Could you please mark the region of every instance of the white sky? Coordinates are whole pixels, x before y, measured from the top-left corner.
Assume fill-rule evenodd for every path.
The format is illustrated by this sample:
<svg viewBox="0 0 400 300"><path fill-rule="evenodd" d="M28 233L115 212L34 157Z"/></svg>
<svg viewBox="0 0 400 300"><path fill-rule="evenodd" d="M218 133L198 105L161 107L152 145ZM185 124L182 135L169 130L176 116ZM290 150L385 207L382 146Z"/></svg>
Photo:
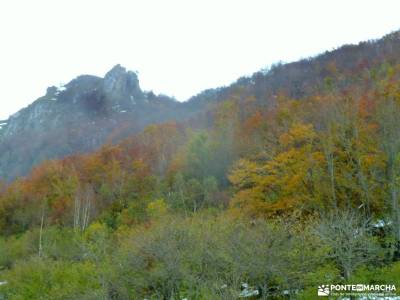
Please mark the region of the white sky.
<svg viewBox="0 0 400 300"><path fill-rule="evenodd" d="M181 101L205 89L229 84L240 76L247 75L280 60L287 62L335 48L341 45L379 37L394 30L400 29L400 0L337 0L333 1L311 0L197 0L125 0L0 0L0 120L30 103L43 94L48 86L66 83L80 74L90 74L102 76L117 62L130 69L139 71L139 80L143 89L174 96Z"/></svg>

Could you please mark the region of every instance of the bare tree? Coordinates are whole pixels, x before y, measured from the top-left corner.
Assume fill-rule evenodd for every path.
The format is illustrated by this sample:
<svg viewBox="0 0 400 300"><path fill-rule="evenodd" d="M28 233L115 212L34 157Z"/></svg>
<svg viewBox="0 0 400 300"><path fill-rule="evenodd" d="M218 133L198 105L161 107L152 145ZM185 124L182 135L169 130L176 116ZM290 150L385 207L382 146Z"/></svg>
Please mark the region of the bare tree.
<svg viewBox="0 0 400 300"><path fill-rule="evenodd" d="M42 239L43 235L44 217L44 211L45 213L44 206L42 209L41 220L39 236L39 243L38 256L41 257L42 257L43 253Z"/></svg>
<svg viewBox="0 0 400 300"><path fill-rule="evenodd" d="M315 229L317 235L323 244L329 248L330 257L335 260L342 271L345 279L349 279L353 273L355 269L371 261L375 261L379 253L380 249L378 245L373 239L370 233L369 220L365 219L355 211L347 210L343 211L337 210L327 216L322 217L320 222Z"/></svg>
<svg viewBox="0 0 400 300"><path fill-rule="evenodd" d="M93 188L89 185L87 185L83 188L78 188L78 189L75 195L74 204L74 226L75 230L80 229L78 230L84 231L88 226L90 221L91 213L93 209L94 203L94 193Z"/></svg>

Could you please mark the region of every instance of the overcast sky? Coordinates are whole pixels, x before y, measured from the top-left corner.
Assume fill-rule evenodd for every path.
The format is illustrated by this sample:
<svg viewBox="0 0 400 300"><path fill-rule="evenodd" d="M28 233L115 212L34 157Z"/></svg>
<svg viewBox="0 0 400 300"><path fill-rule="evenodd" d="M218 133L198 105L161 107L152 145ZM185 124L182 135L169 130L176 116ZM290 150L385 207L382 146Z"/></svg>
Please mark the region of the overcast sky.
<svg viewBox="0 0 400 300"><path fill-rule="evenodd" d="M140 83L143 89L174 96L181 102L205 89L229 84L241 76L250 74L277 61L287 62L314 55L341 45L376 38L400 28L400 1L396 0L342 0L329 1L313 0L277 0L273 1L265 0L143 0L139 1L131 0L0 0L0 120L32 102L44 93L48 86L66 83L80 74L90 74L102 76L114 65L119 63L129 69L138 71Z"/></svg>

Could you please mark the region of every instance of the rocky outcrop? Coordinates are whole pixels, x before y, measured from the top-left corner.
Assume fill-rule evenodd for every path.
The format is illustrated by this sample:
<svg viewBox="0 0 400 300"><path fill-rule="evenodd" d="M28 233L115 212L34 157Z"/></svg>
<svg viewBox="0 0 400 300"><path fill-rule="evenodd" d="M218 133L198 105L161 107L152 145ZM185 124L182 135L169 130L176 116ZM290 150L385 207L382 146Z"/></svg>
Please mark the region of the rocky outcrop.
<svg viewBox="0 0 400 300"><path fill-rule="evenodd" d="M132 71L128 71L123 67L119 65L115 65L105 76L103 85L105 93L114 94L112 93L121 94L126 94L124 95L133 94L140 95L142 92L139 85L139 81L136 73Z"/></svg>
<svg viewBox="0 0 400 300"><path fill-rule="evenodd" d="M12 116L8 120L0 121L0 179L10 180L20 175L25 175L34 166L44 160L58 158L71 154L93 151L108 141L116 142L143 129L146 125L174 120L180 121L191 116L194 112L173 99L163 96L157 96L150 92L145 92L141 90L136 72L128 71L120 65L116 65L102 78L89 75L83 75L76 78L64 86L48 88L46 94Z"/></svg>

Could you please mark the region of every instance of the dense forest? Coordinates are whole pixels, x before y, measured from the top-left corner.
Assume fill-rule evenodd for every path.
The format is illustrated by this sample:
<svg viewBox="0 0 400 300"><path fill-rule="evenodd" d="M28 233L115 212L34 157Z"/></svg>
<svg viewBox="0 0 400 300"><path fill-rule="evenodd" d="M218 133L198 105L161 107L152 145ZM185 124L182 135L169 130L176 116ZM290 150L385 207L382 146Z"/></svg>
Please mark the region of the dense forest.
<svg viewBox="0 0 400 300"><path fill-rule="evenodd" d="M291 78L291 65L277 65L250 78L242 78L228 89L213 92L207 101L207 109L190 120L151 125L120 143L105 145L96 152L69 156L63 159L46 161L35 168L29 175L0 184L0 293L6 299L235 299L250 296L266 299L315 299L318 285L343 283L394 284L400 289L400 67L399 47L385 53L391 47L399 45L398 32L380 41L345 47L319 57L296 63L296 84L283 82L274 91L255 82L257 78L271 82Z"/></svg>

